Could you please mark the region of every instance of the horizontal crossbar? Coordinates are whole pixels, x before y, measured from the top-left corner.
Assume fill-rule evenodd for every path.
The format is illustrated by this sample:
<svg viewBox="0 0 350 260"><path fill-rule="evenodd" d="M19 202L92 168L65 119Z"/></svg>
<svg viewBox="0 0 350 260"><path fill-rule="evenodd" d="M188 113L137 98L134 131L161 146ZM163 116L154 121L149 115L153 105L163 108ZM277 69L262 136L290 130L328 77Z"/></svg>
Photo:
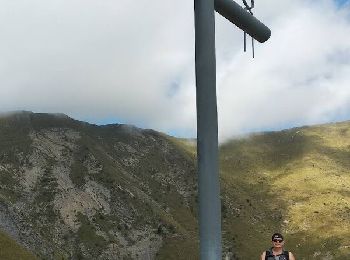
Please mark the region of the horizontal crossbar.
<svg viewBox="0 0 350 260"><path fill-rule="evenodd" d="M231 0L214 0L215 10L224 17L258 41L262 43L268 40L271 36L271 32L269 28L248 12L238 4Z"/></svg>

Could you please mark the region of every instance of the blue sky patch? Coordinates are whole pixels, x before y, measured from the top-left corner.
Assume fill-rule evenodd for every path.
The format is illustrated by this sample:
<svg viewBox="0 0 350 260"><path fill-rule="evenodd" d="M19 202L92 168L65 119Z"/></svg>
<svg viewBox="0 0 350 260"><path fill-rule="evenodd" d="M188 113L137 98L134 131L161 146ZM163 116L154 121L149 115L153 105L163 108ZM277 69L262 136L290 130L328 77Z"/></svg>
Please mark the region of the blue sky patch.
<svg viewBox="0 0 350 260"><path fill-rule="evenodd" d="M173 81L170 85L167 90L167 94L166 92L167 97L171 98L175 96L178 92L180 87L180 83L177 81Z"/></svg>
<svg viewBox="0 0 350 260"><path fill-rule="evenodd" d="M349 3L349 0L335 0L336 3L340 6L342 6Z"/></svg>

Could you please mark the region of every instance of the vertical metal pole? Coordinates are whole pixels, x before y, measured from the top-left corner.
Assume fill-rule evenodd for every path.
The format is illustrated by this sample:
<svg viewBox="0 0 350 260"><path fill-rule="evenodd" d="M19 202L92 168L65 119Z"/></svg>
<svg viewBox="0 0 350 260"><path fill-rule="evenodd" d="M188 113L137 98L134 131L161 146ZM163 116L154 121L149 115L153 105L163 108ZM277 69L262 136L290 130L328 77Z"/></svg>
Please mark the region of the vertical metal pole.
<svg viewBox="0 0 350 260"><path fill-rule="evenodd" d="M215 48L215 29L214 0L195 0L195 53L196 75L197 122L197 148L198 162L199 216L200 256L200 260L221 260L221 213L220 190L218 164L218 133L217 112L216 89L216 71Z"/></svg>

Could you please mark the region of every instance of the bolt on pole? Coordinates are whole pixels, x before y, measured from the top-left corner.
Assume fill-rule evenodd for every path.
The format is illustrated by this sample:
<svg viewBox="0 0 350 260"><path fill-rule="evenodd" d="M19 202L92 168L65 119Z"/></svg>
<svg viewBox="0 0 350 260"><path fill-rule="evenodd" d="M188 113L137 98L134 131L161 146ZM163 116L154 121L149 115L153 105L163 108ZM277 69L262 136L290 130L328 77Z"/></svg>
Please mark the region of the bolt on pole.
<svg viewBox="0 0 350 260"><path fill-rule="evenodd" d="M223 16L260 42L266 41L270 37L271 32L267 27L236 3L230 0L194 0L195 18L195 54L196 88L197 126L197 145L198 167L199 217L200 260L222 260L221 233L221 211L218 154L218 128L217 109L216 86L216 69L215 46L215 20L214 9Z"/></svg>

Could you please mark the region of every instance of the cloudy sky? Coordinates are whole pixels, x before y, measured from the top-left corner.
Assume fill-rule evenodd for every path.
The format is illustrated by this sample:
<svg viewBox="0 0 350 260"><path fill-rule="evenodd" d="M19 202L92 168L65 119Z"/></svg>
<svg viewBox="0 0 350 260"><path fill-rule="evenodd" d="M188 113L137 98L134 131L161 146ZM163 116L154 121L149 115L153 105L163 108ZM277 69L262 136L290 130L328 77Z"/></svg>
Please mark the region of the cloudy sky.
<svg viewBox="0 0 350 260"><path fill-rule="evenodd" d="M0 111L27 110L35 112L60 112L77 119L99 124L120 122L155 129L179 136L196 137L195 79L194 68L194 17L192 0L102 0L2 0L0 7ZM216 45L218 110L220 139L224 140L234 135L252 131L275 130L297 126L350 119L350 4L343 0L256 0L254 14L272 30L271 40L263 44L256 43L255 56L253 60L250 47L247 53L243 53L243 33L220 15L216 15Z"/></svg>

